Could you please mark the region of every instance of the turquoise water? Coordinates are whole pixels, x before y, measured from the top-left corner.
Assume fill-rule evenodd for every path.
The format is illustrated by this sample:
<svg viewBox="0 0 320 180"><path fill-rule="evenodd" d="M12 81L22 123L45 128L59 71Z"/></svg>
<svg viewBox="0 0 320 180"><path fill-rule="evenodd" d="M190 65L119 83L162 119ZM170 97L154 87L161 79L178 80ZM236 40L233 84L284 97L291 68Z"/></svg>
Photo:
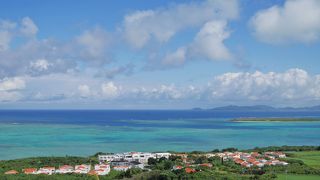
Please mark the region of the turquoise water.
<svg viewBox="0 0 320 180"><path fill-rule="evenodd" d="M30 122L26 120L24 123L16 119L12 120L6 116L7 122L0 122L0 159L11 159L35 156L57 156L74 155L85 156L92 155L97 152L149 151L165 151L169 150L182 151L205 150L212 150L218 148L235 147L243 149L259 146L280 145L320 145L320 122L261 122L257 123L231 122L227 120L230 118L180 119L136 120L132 119L114 120L119 124L105 123L53 123L54 119L51 123L35 122Z"/></svg>

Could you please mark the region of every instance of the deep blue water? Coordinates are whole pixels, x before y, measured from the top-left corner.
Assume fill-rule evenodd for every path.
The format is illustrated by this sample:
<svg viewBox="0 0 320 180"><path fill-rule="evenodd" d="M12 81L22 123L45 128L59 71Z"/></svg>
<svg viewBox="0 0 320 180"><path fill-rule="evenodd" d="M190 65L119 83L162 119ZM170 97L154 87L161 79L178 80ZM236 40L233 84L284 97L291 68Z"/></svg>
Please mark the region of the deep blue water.
<svg viewBox="0 0 320 180"><path fill-rule="evenodd" d="M124 122L118 120L163 120L161 121L180 120L211 119L213 118L220 119L229 119L243 117L320 117L320 112L313 111L309 112L304 111L300 112L255 112L223 111L206 111L184 110L0 110L0 122L31 123L75 124L109 125L123 125ZM125 123L130 123L130 121L125 121Z"/></svg>

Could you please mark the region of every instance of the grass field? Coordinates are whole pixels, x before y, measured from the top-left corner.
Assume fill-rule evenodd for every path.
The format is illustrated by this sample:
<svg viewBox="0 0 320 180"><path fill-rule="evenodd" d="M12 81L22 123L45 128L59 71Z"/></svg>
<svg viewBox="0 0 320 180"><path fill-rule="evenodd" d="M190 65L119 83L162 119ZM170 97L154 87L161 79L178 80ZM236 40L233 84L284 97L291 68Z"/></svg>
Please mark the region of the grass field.
<svg viewBox="0 0 320 180"><path fill-rule="evenodd" d="M301 152L293 152L292 154L293 156L288 158L293 159L301 160L306 164L311 167L318 169L320 169L320 151L305 151Z"/></svg>
<svg viewBox="0 0 320 180"><path fill-rule="evenodd" d="M278 174L277 177L278 180L319 180L320 178L320 176L312 175L303 175L287 174L288 175L284 174Z"/></svg>

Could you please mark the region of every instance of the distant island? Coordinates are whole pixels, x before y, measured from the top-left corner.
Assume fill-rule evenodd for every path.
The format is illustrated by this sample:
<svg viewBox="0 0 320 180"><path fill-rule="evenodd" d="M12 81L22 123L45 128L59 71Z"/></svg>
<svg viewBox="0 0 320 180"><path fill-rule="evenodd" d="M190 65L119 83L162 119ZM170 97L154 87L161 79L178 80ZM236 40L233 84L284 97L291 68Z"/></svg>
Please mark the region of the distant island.
<svg viewBox="0 0 320 180"><path fill-rule="evenodd" d="M275 107L264 105L245 106L228 105L230 106L225 106L213 108L205 109L197 107L198 108L194 108L191 110L200 111L245 111L249 112L256 111L267 111L271 112L280 111L320 111L320 105L316 106L304 107Z"/></svg>
<svg viewBox="0 0 320 180"><path fill-rule="evenodd" d="M264 118L266 117L260 118L254 118L248 117L250 118L239 118L233 119L230 121L237 122L307 122L320 121L320 118L288 118L278 117Z"/></svg>

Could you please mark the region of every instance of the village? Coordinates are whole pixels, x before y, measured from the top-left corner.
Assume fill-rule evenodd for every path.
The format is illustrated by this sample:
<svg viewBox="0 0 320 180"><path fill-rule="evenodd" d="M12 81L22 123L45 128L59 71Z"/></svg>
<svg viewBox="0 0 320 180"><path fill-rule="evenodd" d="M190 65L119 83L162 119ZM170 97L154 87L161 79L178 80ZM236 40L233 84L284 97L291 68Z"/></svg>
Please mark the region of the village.
<svg viewBox="0 0 320 180"><path fill-rule="evenodd" d="M38 169L33 167L22 169L21 173L26 174L44 174L48 175L57 174L80 174L97 175L101 176L109 174L111 170L118 171L126 171L132 168L137 168L152 171L148 167L149 160L152 159L158 160L162 158L168 159L171 157L177 157L181 159L181 163L173 166L171 171L182 170L188 173L197 173L196 167L203 167L212 168L215 164L206 163L196 164L189 156L201 156L207 158L216 157L220 158L222 162L231 161L245 168L257 167L261 168L265 166L274 166L276 165L285 166L289 163L279 160L287 157L283 152L266 152L262 153L254 152L230 152L208 153L201 154L179 153L173 153L163 152L159 153L143 152L124 152L126 153L106 154L101 154L97 156L99 164L90 165L92 164L81 164L73 166L69 165L63 165L59 167L43 167ZM10 170L4 173L5 175L14 174L19 174L19 170Z"/></svg>

